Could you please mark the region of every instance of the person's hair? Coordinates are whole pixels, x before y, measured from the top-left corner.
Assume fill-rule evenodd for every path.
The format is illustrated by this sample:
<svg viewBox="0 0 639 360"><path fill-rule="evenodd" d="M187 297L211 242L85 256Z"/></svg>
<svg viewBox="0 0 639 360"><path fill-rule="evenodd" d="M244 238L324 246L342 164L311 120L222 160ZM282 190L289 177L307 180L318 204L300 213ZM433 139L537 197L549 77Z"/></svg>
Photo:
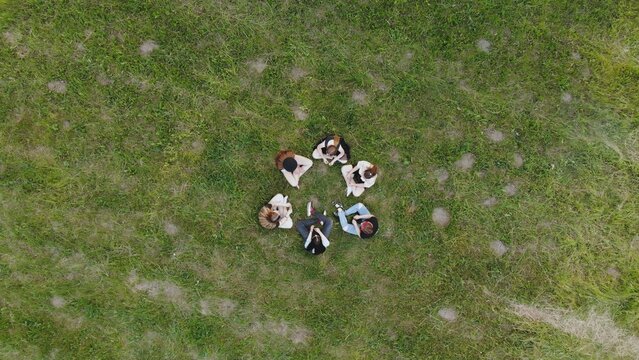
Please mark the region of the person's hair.
<svg viewBox="0 0 639 360"><path fill-rule="evenodd" d="M378 172L378 167L375 165L373 165L367 169L364 173L364 177L367 179L369 179L375 176Z"/></svg>
<svg viewBox="0 0 639 360"><path fill-rule="evenodd" d="M275 158L275 164L278 169L281 170L284 168L284 160L295 156L294 152L290 150L283 150L278 152Z"/></svg>
<svg viewBox="0 0 639 360"><path fill-rule="evenodd" d="M363 221L360 226L360 230L365 234L367 235L371 235L372 234L374 230L374 226L372 222L368 221Z"/></svg>
<svg viewBox="0 0 639 360"><path fill-rule="evenodd" d="M313 244L317 246L318 245L321 243L321 237L318 233L314 233L311 239Z"/></svg>
<svg viewBox="0 0 639 360"><path fill-rule="evenodd" d="M279 223L279 219L280 215L277 211L273 210L270 206L266 205L261 208L258 217L259 222L261 226L267 229L273 229L277 227Z"/></svg>
<svg viewBox="0 0 639 360"><path fill-rule="evenodd" d="M341 139L339 135L334 135L332 141L333 139L333 145L328 146L327 149L327 154L332 156L337 154L338 150L338 147Z"/></svg>

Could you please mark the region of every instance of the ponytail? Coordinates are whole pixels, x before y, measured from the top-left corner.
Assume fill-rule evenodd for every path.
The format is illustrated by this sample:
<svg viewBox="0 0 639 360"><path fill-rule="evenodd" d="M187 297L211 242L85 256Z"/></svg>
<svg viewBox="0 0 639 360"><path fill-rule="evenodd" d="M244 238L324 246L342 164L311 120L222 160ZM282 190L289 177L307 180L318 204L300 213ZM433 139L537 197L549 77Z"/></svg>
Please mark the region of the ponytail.
<svg viewBox="0 0 639 360"><path fill-rule="evenodd" d="M284 160L290 157L294 157L295 155L294 151L288 150L282 150L277 153L277 154L275 158L275 166L279 169L277 170L282 170L284 167Z"/></svg>

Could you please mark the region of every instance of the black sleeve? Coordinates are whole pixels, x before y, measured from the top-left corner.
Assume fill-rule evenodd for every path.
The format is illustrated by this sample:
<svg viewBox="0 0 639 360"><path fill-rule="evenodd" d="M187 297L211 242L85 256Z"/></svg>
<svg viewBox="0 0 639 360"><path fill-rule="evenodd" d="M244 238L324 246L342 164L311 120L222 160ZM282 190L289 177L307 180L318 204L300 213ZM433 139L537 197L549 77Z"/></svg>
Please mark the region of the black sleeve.
<svg viewBox="0 0 639 360"><path fill-rule="evenodd" d="M343 148L346 155L347 160L350 159L350 146L345 142L343 138L341 138L340 143L341 147Z"/></svg>

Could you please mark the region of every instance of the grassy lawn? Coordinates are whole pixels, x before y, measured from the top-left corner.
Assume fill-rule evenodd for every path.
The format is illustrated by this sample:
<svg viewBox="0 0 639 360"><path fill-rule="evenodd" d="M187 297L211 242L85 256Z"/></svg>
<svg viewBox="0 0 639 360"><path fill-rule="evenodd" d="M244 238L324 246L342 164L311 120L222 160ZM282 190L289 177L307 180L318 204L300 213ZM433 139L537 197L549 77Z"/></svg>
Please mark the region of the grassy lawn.
<svg viewBox="0 0 639 360"><path fill-rule="evenodd" d="M96 0L36 1L0 0L0 343L1 359L532 359L639 358L639 4L635 1L343 1L137 1ZM295 230L264 230L257 223L257 210L277 192L291 196L295 221L304 217L304 204L311 198L329 210L334 199L351 206L339 169L318 162L302 179L300 191L289 187L272 163L277 150L288 148L309 157L314 142L329 132L341 133L352 146L353 160L367 160L380 166L378 182L360 198L381 221L378 236L362 241L335 228L331 245L322 256L307 255Z"/></svg>

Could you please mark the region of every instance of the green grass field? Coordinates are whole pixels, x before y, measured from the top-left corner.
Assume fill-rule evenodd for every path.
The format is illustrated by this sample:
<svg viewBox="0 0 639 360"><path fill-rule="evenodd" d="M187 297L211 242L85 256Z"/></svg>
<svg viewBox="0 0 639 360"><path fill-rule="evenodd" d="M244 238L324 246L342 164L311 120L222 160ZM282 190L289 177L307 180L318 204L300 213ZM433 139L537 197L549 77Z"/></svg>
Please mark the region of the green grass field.
<svg viewBox="0 0 639 360"><path fill-rule="evenodd" d="M137 1L96 0L36 1L0 0L0 359L534 359L639 358L639 3L635 1L387 1ZM275 152L288 147L309 158L314 142L330 131L341 133L352 146L353 160L368 160L380 166L378 183L359 198L380 218L381 232L371 240L358 240L335 227L327 253L316 257L306 254L295 230L263 230L257 222L257 210L277 192L291 196L295 221L304 217L304 204L311 198L329 210L334 199L350 205L339 169L318 162L302 179L300 190L291 189L273 165ZM448 227L436 226L432 214L439 207L451 215Z"/></svg>

